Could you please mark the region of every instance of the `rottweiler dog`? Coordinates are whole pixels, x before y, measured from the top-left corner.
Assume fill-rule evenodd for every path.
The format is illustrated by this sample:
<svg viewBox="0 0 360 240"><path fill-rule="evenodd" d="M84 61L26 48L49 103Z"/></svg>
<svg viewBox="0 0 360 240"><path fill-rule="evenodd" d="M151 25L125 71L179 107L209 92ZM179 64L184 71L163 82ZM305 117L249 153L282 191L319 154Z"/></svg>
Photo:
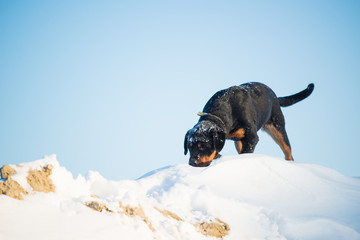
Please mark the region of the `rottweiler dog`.
<svg viewBox="0 0 360 240"><path fill-rule="evenodd" d="M259 129L265 130L274 140L279 145L283 152L286 160L293 161L293 158L290 143L285 128L285 121L280 107L286 107L294 104L308 97L312 92L314 88L313 82L304 90L296 94L285 97L277 97L273 91L267 86L261 83L251 82L219 91L213 95L199 114L200 118L197 124L186 133L184 143L184 154L186 155L189 149L190 153L189 165L197 167L204 167L209 166L213 159L220 157L219 153L223 148L226 139L234 140L236 149L239 154L246 153L253 153L256 145L259 140L257 133Z"/></svg>

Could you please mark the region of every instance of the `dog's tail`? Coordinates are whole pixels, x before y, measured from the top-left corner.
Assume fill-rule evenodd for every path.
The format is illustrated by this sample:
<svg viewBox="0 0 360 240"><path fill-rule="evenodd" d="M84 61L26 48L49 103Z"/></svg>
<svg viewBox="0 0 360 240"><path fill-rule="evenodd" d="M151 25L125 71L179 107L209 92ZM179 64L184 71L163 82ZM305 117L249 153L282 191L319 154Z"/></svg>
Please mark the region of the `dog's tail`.
<svg viewBox="0 0 360 240"><path fill-rule="evenodd" d="M280 104L281 107L287 107L292 105L306 98L313 92L314 88L314 84L312 83L308 85L308 86L306 89L300 92L290 96L283 97L279 97L278 100Z"/></svg>

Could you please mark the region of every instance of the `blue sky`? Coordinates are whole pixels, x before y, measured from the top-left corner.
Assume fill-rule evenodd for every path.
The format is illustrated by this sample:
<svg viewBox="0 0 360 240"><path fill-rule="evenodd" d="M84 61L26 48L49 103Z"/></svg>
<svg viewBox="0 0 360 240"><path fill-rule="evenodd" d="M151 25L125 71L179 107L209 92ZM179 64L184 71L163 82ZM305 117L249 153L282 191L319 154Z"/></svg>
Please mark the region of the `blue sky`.
<svg viewBox="0 0 360 240"><path fill-rule="evenodd" d="M280 96L290 95L304 89L310 81L315 83L315 91L308 99L284 110L288 132L295 161L318 164L332 168L348 176L360 176L359 140L360 132L360 1L9 1L1 0L0 7L0 164L28 162L55 153L60 163L75 174L84 174L89 170L96 170L106 177L115 180L136 178L151 170L169 165L187 163L189 157L183 155L184 134L199 120L196 114L216 91L250 81L264 82ZM281 150L269 136L260 132L260 141L255 152L283 158ZM222 153L226 155L236 154L233 143L228 141Z"/></svg>

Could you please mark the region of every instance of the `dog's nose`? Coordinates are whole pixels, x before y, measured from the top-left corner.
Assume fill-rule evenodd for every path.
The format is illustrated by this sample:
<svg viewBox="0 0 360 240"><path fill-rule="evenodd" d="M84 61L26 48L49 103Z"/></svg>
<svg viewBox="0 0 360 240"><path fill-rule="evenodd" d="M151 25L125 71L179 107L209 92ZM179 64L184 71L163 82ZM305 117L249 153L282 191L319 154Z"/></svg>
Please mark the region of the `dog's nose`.
<svg viewBox="0 0 360 240"><path fill-rule="evenodd" d="M198 160L190 159L189 161L189 165L194 166L194 167L198 166L199 162L198 164Z"/></svg>
<svg viewBox="0 0 360 240"><path fill-rule="evenodd" d="M189 161L189 165L196 167L200 164L200 160L199 162L200 157L201 156L198 155L190 157Z"/></svg>

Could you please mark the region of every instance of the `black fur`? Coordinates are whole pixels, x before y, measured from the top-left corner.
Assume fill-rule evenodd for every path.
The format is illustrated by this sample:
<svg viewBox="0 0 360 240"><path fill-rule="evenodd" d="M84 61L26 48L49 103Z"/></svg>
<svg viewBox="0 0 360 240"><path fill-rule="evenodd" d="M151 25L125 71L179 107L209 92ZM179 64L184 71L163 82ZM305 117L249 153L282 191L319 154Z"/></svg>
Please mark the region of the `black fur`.
<svg viewBox="0 0 360 240"><path fill-rule="evenodd" d="M306 98L313 92L314 88L314 84L312 83L308 85L308 86L306 89L296 94L286 97L280 97L278 98L280 106L283 107L291 106L292 105Z"/></svg>
<svg viewBox="0 0 360 240"><path fill-rule="evenodd" d="M272 90L264 84L252 82L254 83L246 83L239 86L235 86L219 91L212 96L205 106L198 122L195 126L186 133L184 143L184 150L185 156L190 150L190 155L189 164L193 166L208 166L214 158L219 157L219 153L222 149L225 143L225 139L230 139L234 141L238 153L253 153L259 139L257 133L258 129L263 129L271 135L283 151L287 160L293 160L291 153L291 147L285 129L285 120L280 108L292 105L304 99L310 95L314 88L314 84L309 84L306 89L296 94L290 96L278 98Z"/></svg>

